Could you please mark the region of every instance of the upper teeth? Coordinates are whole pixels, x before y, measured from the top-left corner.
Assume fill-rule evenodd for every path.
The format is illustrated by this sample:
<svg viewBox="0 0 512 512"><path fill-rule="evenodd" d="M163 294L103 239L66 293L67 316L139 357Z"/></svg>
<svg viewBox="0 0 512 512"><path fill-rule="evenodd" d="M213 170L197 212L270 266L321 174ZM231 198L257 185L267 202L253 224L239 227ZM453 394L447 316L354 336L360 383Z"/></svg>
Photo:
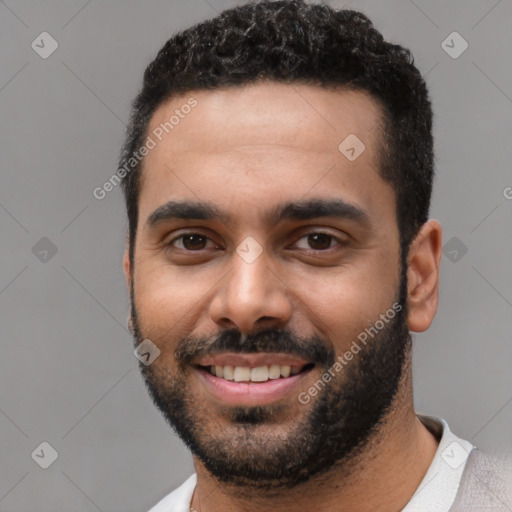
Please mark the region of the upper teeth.
<svg viewBox="0 0 512 512"><path fill-rule="evenodd" d="M292 366L286 365L282 366L278 365L268 365L250 368L251 367L233 366L220 366L216 365L210 367L210 372L218 377L228 380L233 380L237 382L245 381L262 382L266 381L269 379L276 379L280 377L286 377L299 373L302 367L298 366Z"/></svg>

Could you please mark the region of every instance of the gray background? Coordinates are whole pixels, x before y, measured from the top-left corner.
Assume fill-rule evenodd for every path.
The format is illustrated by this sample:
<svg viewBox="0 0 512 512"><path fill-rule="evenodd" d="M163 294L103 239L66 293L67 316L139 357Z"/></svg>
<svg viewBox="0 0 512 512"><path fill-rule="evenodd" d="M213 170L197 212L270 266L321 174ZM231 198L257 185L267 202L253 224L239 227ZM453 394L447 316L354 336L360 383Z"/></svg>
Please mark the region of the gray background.
<svg viewBox="0 0 512 512"><path fill-rule="evenodd" d="M145 511L193 472L190 456L152 404L141 379L126 326L128 300L121 267L126 222L120 187L99 202L91 193L114 172L131 101L139 88L144 68L171 34L239 2L224 0L150 1L38 1L6 0L0 3L0 103L1 147L0 230L0 322L2 336L0 366L0 512L51 511ZM357 8L368 14L387 38L411 48L430 88L435 114L437 176L431 215L443 222L445 243L455 236L469 251L455 263L446 255L442 265L440 310L430 331L415 338L415 393L417 410L446 418L455 433L483 449L512 447L512 375L510 371L512 319L512 203L503 192L512 185L510 137L512 133L511 0L478 1L375 1L330 2L333 6ZM45 440L58 452L58 459L45 471L31 458L31 452ZM30 46L42 31L48 31L60 46L48 59L42 59ZM470 45L458 59L451 58L440 45L451 32L458 31ZM38 255L40 238L47 237L57 247L57 254Z"/></svg>

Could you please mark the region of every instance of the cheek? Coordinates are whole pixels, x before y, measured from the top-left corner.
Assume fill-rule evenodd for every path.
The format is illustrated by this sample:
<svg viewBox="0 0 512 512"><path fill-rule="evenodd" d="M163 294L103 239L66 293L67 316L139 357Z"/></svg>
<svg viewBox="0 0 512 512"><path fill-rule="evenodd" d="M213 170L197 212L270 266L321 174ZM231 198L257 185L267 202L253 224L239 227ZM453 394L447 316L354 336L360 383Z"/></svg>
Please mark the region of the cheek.
<svg viewBox="0 0 512 512"><path fill-rule="evenodd" d="M173 344L183 337L189 335L194 330L198 305L200 304L202 299L213 286L218 277L214 279L217 274L207 273L188 272L184 267L178 270L173 270L170 266L159 263L146 262L138 266L135 276L135 300L140 328L145 337L159 341L160 345Z"/></svg>
<svg viewBox="0 0 512 512"><path fill-rule="evenodd" d="M323 273L318 272L287 275L286 281L293 293L298 306L314 326L335 343L337 350L344 350L366 328L375 323L393 304L396 299L399 281L398 270L395 263L386 265L388 270L375 263L371 265L348 265L335 270L324 269Z"/></svg>
<svg viewBox="0 0 512 512"><path fill-rule="evenodd" d="M185 317L187 312L191 308L197 288L193 286L185 286L181 280L163 266L140 265L135 276L135 301L140 326L145 336L161 337L171 329L181 319Z"/></svg>

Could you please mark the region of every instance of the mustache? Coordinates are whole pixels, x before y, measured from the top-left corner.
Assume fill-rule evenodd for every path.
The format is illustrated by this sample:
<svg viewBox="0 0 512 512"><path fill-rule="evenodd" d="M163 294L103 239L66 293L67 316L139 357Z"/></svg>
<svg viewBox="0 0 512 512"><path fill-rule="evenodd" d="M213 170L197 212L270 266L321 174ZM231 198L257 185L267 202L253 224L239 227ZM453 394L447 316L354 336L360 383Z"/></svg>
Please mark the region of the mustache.
<svg viewBox="0 0 512 512"><path fill-rule="evenodd" d="M189 364L197 357L227 352L236 353L257 353L261 352L278 353L284 353L304 359L319 365L329 365L334 363L335 354L333 344L314 334L309 337L301 337L286 330L274 329L264 330L244 337L241 332L236 329L231 329L210 337L186 337L179 342L175 353L177 361L184 364Z"/></svg>

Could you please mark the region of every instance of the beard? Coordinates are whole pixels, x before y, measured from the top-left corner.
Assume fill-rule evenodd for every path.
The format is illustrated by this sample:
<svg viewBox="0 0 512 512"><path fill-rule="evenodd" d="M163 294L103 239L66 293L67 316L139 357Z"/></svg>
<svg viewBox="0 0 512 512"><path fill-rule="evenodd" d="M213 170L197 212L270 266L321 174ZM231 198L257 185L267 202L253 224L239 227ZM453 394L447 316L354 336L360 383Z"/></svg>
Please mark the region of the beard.
<svg viewBox="0 0 512 512"><path fill-rule="evenodd" d="M347 469L370 441L378 436L379 428L393 407L408 359L411 342L406 320L406 279L403 273L396 302L403 307L361 348L343 367L306 405L298 400L296 404L280 403L257 406L216 406L215 411L222 423L194 400L193 390L188 383L191 370L190 361L197 356L228 351L236 353L282 352L314 362L314 370L321 369L318 379L337 362L334 346L329 340L316 336L302 337L286 330L270 329L249 335L242 341L240 332L235 329L222 332L213 338L189 337L181 339L176 346L176 366L161 367L156 363L146 366L140 363L139 367L152 401L176 433L210 473L220 482L274 492L284 487L291 488L327 472L335 466L340 470ZM132 320L135 346L145 339L139 325L132 286ZM290 411L300 410L290 420Z"/></svg>

